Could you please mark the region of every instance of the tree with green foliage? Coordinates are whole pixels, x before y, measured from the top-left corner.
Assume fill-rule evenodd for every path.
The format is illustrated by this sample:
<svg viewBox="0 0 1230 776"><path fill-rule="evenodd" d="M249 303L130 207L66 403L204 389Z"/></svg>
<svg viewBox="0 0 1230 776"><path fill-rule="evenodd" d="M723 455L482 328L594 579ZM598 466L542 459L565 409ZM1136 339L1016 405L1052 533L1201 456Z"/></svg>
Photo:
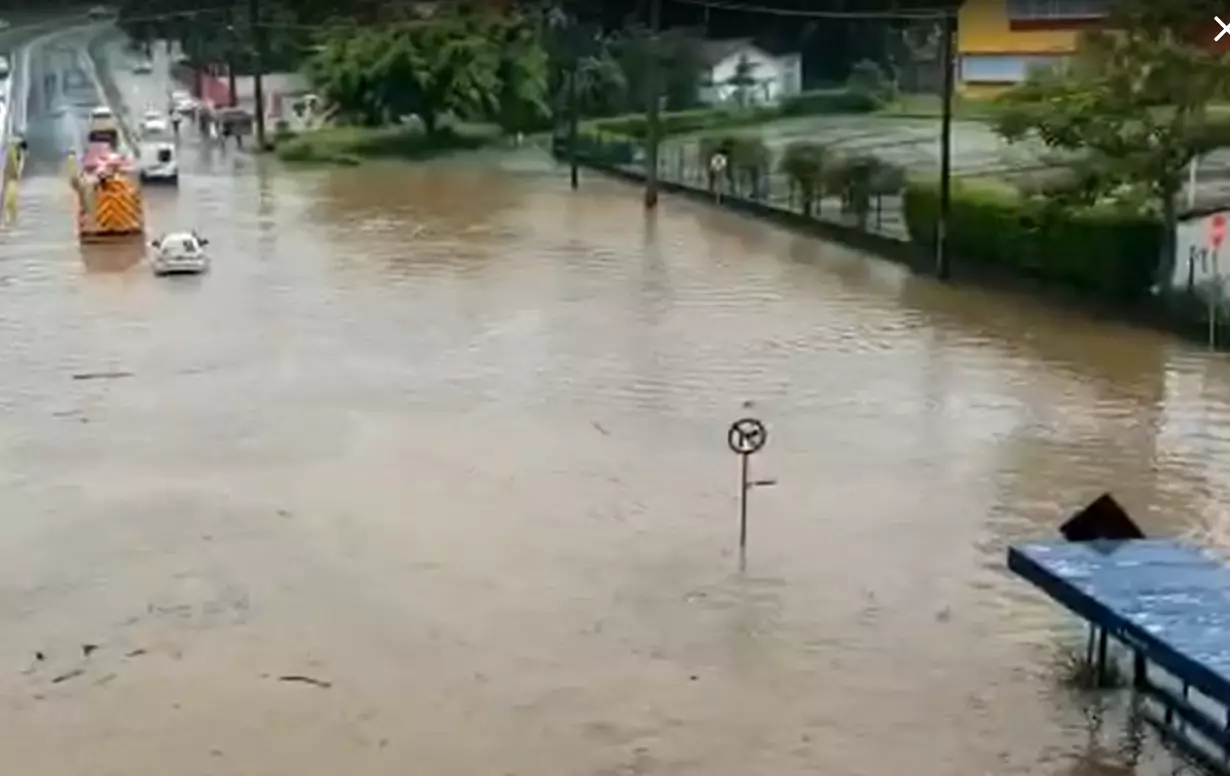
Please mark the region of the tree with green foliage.
<svg viewBox="0 0 1230 776"><path fill-rule="evenodd" d="M766 180L772 164L772 152L760 138L746 135L704 136L699 143L699 161L708 170L710 191L715 191L717 180L710 162L719 153L727 159L724 176L731 193L753 199L761 199L766 192Z"/></svg>
<svg viewBox="0 0 1230 776"><path fill-rule="evenodd" d="M508 131L524 131L546 115L547 64L537 28L525 18L509 18L462 8L439 11L430 18L387 25L378 28L340 27L323 36L321 46L308 62L307 72L320 92L343 120L373 126L416 115L428 136L439 132L445 115L467 120L492 120Z"/></svg>
<svg viewBox="0 0 1230 776"><path fill-rule="evenodd" d="M582 116L608 116L623 111L627 104L627 80L611 49L611 40L598 25L585 23L563 8L551 7L544 14L544 43L548 64L548 91L551 97L552 111L557 122Z"/></svg>
<svg viewBox="0 0 1230 776"><path fill-rule="evenodd" d="M748 109L752 96L759 83L755 73L759 68L759 63L753 62L744 54L737 59L733 74L726 80L725 85L732 88L735 102L740 109Z"/></svg>
<svg viewBox="0 0 1230 776"><path fill-rule="evenodd" d="M1079 185L1068 191L1066 207L1091 205L1132 189L1141 190L1150 209L1161 214L1167 233L1158 272L1158 282L1165 283L1173 270L1177 200L1189 163L1225 142L1223 124L1210 115L1209 106L1230 92L1230 67L1224 55L1208 46L1212 16L1226 9L1215 0L1120 0L1112 12L1110 29L1086 35L1071 63L1035 73L1000 99L1003 112L997 119L997 131L1011 142L1034 137L1053 149L1075 154Z"/></svg>
<svg viewBox="0 0 1230 776"><path fill-rule="evenodd" d="M494 118L503 131L507 134L532 131L541 128L551 113L548 97L550 65L543 38L543 30L537 19L526 16L513 16L496 23L494 28L499 40L496 69L497 87Z"/></svg>
<svg viewBox="0 0 1230 776"><path fill-rule="evenodd" d="M380 91L382 80L386 75L375 68L375 63L388 64L382 57L387 43L378 31L354 29L329 35L306 65L307 74L336 116L346 121L366 126L378 126L387 120L387 113Z"/></svg>
<svg viewBox="0 0 1230 776"><path fill-rule="evenodd" d="M705 66L700 44L700 37L687 29L670 29L661 31L656 37L644 27L632 25L611 40L611 52L624 74L627 84L628 103L623 108L624 112L643 111L649 88L649 65L657 58L662 79L661 91L668 110L686 110L697 106Z"/></svg>
<svg viewBox="0 0 1230 776"><path fill-rule="evenodd" d="M233 61L240 72L250 72L255 64L255 37L249 23L249 3L245 0L230 0L218 3L203 3L199 0L120 0L116 3L118 27L141 44L164 40L180 43L194 66ZM293 70L298 68L315 47L317 31L330 26L347 25L374 27L420 19L421 9L416 3L385 0L278 0L260 0L260 19L264 26L264 48L261 59L265 70Z"/></svg>

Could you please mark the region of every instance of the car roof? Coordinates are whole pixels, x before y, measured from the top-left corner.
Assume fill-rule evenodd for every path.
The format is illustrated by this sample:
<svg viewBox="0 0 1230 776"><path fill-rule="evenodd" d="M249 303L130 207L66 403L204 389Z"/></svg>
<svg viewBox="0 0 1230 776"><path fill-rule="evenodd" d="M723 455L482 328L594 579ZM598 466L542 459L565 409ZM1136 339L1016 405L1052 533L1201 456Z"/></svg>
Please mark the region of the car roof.
<svg viewBox="0 0 1230 776"><path fill-rule="evenodd" d="M113 115L112 109L106 106L95 106L91 111L91 115L102 116L104 115L109 116Z"/></svg>
<svg viewBox="0 0 1230 776"><path fill-rule="evenodd" d="M193 232L189 231L178 231L176 232L170 232L163 235L162 240L185 240L189 239L196 240L198 239L197 235Z"/></svg>

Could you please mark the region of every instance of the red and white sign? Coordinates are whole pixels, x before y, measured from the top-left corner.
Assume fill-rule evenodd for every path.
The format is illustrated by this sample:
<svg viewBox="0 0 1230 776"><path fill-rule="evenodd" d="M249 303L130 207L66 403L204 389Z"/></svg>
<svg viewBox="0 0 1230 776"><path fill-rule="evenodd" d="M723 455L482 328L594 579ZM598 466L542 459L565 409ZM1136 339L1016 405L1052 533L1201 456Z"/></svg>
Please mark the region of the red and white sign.
<svg viewBox="0 0 1230 776"><path fill-rule="evenodd" d="M1211 243L1216 250L1224 242L1226 235L1227 218L1225 214L1220 213L1215 215L1210 219L1209 236Z"/></svg>

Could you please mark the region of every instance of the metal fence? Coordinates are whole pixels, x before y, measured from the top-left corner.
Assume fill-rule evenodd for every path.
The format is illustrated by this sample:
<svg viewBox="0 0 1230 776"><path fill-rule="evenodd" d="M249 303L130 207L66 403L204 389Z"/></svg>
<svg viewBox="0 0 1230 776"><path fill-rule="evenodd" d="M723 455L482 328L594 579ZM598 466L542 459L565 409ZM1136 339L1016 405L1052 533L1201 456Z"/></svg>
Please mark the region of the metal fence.
<svg viewBox="0 0 1230 776"><path fill-rule="evenodd" d="M858 197L829 192L812 198L809 208L799 187L789 176L770 165L754 171L730 169L718 172L702 162L693 149L681 146L662 147L658 162L658 177L662 182L712 196L718 202L730 197L785 212L864 231L903 242L909 240L900 193L880 194ZM641 175L646 173L645 153L638 142L586 133L577 139L577 155L580 160ZM568 158L568 140L561 136L554 139L553 148L559 158Z"/></svg>
<svg viewBox="0 0 1230 776"><path fill-rule="evenodd" d="M735 197L784 211L863 230L902 241L910 239L905 225L901 193L869 194L861 207L852 197L830 192L813 197L810 204L810 212L800 187L786 174L771 167L760 170L753 174L739 170L715 172L687 148L667 148L659 157L659 180L710 193L717 201L724 197ZM632 162L644 171L644 164L642 160Z"/></svg>

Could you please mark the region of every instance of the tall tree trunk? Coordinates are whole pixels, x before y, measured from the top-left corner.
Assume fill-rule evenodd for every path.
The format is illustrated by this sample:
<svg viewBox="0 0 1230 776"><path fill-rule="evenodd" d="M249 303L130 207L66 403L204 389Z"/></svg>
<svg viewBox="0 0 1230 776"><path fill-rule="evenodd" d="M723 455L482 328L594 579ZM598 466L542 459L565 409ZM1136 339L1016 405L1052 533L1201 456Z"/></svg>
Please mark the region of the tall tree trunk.
<svg viewBox="0 0 1230 776"><path fill-rule="evenodd" d="M1166 293L1170 288L1175 265L1177 246L1177 236L1176 232L1178 220L1177 196L1179 192L1179 187L1174 179L1161 182L1161 192L1163 223L1162 253L1158 265L1155 281L1160 293Z"/></svg>

